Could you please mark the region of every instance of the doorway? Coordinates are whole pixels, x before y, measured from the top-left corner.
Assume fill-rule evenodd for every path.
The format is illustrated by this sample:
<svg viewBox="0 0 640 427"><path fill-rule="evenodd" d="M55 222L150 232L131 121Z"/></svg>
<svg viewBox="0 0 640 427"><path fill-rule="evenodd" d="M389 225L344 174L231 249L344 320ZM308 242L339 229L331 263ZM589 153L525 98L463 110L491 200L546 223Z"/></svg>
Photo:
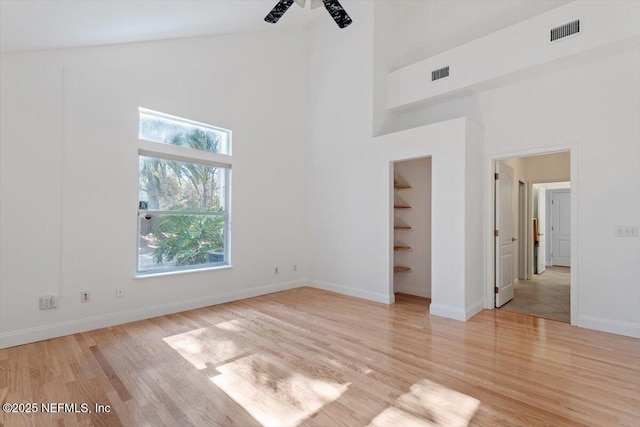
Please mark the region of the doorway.
<svg viewBox="0 0 640 427"><path fill-rule="evenodd" d="M494 259L495 307L540 317L569 322L571 317L571 260L572 234L571 220L572 216L571 201L571 152L562 152L505 158L494 161Z"/></svg>
<svg viewBox="0 0 640 427"><path fill-rule="evenodd" d="M430 299L431 294L431 165L431 157L413 159L393 162L393 229L393 288L394 294Z"/></svg>

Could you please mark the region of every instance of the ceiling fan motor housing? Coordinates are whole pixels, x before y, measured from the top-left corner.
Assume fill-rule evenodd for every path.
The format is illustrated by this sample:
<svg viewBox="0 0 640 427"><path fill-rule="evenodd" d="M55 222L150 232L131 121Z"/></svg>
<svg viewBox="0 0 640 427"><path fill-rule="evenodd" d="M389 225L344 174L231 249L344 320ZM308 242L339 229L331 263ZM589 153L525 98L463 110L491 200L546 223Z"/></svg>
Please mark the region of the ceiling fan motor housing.
<svg viewBox="0 0 640 427"><path fill-rule="evenodd" d="M338 0L311 0L311 9L314 9L322 5L324 5L326 9L340 28L344 28L351 24L352 20ZM278 2L265 18L265 21L271 23L276 23L291 6L294 2L300 7L304 8L307 0L279 0Z"/></svg>

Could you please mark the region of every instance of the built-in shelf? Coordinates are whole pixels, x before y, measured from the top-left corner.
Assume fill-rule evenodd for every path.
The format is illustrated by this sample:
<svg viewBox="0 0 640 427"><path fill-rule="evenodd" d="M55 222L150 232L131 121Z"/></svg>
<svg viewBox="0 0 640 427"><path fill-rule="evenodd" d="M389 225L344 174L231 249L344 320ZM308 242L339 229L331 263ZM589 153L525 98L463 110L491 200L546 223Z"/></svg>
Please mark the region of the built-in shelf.
<svg viewBox="0 0 640 427"><path fill-rule="evenodd" d="M407 190L413 188L407 183L402 183L396 178L394 178L394 190ZM411 271L411 267L401 266L394 266L393 273L399 273ZM411 246L399 245L394 245L394 252L407 251L411 250ZM412 227L408 225L394 225L394 230L410 230ZM394 209L411 209L411 206L407 205L398 205L394 204ZM399 203L407 203L401 200L400 199Z"/></svg>
<svg viewBox="0 0 640 427"><path fill-rule="evenodd" d="M398 184L394 184L394 189L399 190L411 189L412 188L410 185L406 184L402 184L396 183Z"/></svg>

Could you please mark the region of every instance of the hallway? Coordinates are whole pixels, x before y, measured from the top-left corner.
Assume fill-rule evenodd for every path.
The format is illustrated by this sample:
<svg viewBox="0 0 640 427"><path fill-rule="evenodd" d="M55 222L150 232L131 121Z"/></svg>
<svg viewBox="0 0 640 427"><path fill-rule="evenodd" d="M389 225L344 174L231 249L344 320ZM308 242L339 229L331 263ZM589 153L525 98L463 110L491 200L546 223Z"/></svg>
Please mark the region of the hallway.
<svg viewBox="0 0 640 427"><path fill-rule="evenodd" d="M531 315L538 317L570 323L570 268L566 267L547 267L546 271L540 275L535 274L532 280L521 280L515 287L515 295L513 299L501 308L502 310Z"/></svg>

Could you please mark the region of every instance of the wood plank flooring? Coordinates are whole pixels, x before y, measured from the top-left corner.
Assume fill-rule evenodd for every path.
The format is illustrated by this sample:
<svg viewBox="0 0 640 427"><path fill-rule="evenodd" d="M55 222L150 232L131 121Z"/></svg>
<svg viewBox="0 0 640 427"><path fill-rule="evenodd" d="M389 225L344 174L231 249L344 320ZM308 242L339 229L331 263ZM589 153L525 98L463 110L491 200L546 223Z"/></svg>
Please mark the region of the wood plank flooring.
<svg viewBox="0 0 640 427"><path fill-rule="evenodd" d="M162 426L252 426L256 425L363 426L475 425L640 426L640 340L582 329L562 323L499 310L484 311L465 323L427 315L427 300L399 295L396 305L388 306L309 288L293 290L26 345L0 350L0 403L37 403L38 414L0 413L0 425L7 426ZM42 413L41 403L76 403L75 412ZM110 412L96 412L95 404L108 405ZM84 402L92 413L82 413Z"/></svg>

